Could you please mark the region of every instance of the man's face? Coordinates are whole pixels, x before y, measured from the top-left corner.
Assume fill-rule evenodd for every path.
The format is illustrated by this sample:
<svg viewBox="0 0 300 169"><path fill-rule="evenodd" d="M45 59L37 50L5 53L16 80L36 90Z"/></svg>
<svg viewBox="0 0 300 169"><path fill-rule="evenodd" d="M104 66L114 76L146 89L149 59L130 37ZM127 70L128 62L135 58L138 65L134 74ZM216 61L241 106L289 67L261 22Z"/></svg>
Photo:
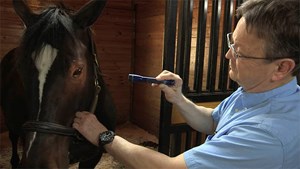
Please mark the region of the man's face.
<svg viewBox="0 0 300 169"><path fill-rule="evenodd" d="M247 91L250 92L257 92L264 91L264 89L268 88L268 85L271 81L272 74L275 69L274 67L275 65L268 61L263 59L239 58L235 58L232 53L232 49L229 49L226 54L226 58L229 59L230 67L229 75L231 79L235 81ZM241 56L248 56L258 58L265 58L266 56L264 48L265 41L257 37L254 33L254 31L247 32L245 19L241 18L239 21L235 30L233 33L232 37L234 45L234 48L237 54Z"/></svg>

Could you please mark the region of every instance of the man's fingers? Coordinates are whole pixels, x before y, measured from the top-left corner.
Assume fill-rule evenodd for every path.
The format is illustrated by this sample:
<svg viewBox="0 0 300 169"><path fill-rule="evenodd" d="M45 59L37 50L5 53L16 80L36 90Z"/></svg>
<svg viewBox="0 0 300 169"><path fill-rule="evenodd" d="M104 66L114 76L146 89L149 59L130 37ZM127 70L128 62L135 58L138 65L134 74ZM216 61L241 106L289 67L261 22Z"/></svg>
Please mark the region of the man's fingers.
<svg viewBox="0 0 300 169"><path fill-rule="evenodd" d="M92 114L90 112L84 111L79 111L75 113L75 117L81 118L89 114Z"/></svg>
<svg viewBox="0 0 300 169"><path fill-rule="evenodd" d="M79 124L76 122L75 121L72 125L73 128L78 129L79 128Z"/></svg>
<svg viewBox="0 0 300 169"><path fill-rule="evenodd" d="M76 123L80 123L80 118L74 118L74 122Z"/></svg>

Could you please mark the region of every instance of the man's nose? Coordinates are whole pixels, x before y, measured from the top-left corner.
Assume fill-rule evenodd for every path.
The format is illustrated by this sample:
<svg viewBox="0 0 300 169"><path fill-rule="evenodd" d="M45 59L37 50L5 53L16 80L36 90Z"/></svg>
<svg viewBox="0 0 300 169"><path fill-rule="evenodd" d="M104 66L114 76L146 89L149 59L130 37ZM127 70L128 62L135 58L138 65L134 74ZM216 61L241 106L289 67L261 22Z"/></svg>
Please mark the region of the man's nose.
<svg viewBox="0 0 300 169"><path fill-rule="evenodd" d="M233 57L232 52L230 50L232 49L228 49L225 55L225 58L230 59L234 58Z"/></svg>

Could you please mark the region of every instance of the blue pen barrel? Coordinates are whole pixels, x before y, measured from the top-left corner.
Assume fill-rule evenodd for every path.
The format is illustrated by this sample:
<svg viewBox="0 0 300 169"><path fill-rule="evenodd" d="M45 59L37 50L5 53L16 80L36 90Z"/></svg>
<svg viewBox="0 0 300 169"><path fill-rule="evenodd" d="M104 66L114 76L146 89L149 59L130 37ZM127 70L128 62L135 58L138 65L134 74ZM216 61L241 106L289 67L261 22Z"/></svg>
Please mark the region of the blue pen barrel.
<svg viewBox="0 0 300 169"><path fill-rule="evenodd" d="M160 80L162 81L157 80L153 77L141 76L142 75L130 74L129 73L128 78L131 82L143 82L148 83L163 84L170 86L174 85L175 83L175 81L173 80Z"/></svg>

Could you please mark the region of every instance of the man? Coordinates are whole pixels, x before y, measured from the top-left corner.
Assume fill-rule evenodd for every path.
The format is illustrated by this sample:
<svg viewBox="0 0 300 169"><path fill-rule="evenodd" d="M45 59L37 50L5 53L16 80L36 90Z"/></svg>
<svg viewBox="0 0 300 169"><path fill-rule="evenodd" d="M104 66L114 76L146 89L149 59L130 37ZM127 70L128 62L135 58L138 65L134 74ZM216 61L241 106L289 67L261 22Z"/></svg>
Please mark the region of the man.
<svg viewBox="0 0 300 169"><path fill-rule="evenodd" d="M166 169L187 168L203 169L212 168L250 168L274 169L279 168L300 168L300 90L295 77L299 72L299 49L300 25L299 0L248 0L238 8L237 13L240 19L234 32L227 35L229 49L225 57L230 60L230 78L238 83L241 87L214 109L198 106L185 98L181 91L182 81L179 76L165 70L155 78L158 80L171 79L175 80L175 85L170 87L163 84L158 85L165 94L167 100L177 106L190 126L199 131L210 134L204 144L189 150L175 157L169 157L160 153L131 143L118 136L112 137L113 133L105 133L106 129L90 112L77 112L74 121L73 126L89 140L94 144L98 146L100 134L100 146L104 145L107 152L131 168L162 168Z"/></svg>

